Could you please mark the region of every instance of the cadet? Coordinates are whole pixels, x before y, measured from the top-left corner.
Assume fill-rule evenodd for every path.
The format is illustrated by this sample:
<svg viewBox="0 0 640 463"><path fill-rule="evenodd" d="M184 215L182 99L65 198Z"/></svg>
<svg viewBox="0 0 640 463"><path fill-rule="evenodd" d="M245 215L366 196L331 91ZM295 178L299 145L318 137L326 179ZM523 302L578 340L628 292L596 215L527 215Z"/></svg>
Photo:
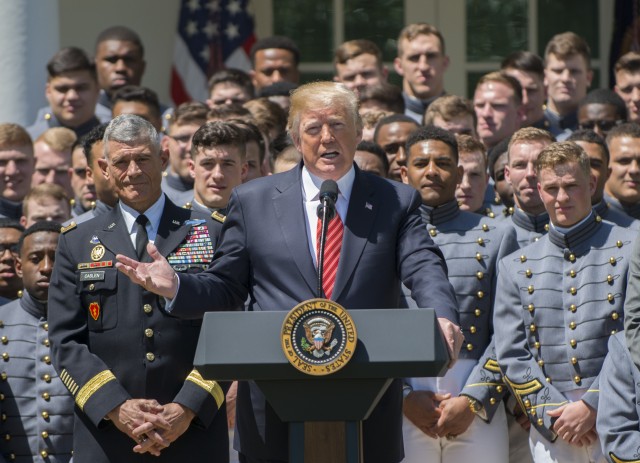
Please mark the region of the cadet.
<svg viewBox="0 0 640 463"><path fill-rule="evenodd" d="M621 332L609 338L609 351L605 359L600 376L600 397L597 416L597 428L604 455L610 463L632 463L638 461L638 449L640 441L640 373L631 356L625 340L625 335Z"/></svg>
<svg viewBox="0 0 640 463"><path fill-rule="evenodd" d="M61 236L50 291L50 337L53 362L75 401L74 460L81 462L177 462L228 461L228 437L223 389L215 381L205 381L192 366L201 320L184 321L168 316L163 310L164 300L133 284L115 269L116 255L132 255L142 260L149 259L147 243L154 242L158 249L151 254L165 260L176 272L193 273L209 267L221 225L200 214L175 206L161 191L162 171L167 161L167 151L161 150L157 132L149 122L136 115L121 115L111 121L104 135L104 157L99 160L100 167L119 197L119 203L108 212L79 225L68 225ZM137 455L133 452L150 452L160 458Z"/></svg>
<svg viewBox="0 0 640 463"><path fill-rule="evenodd" d="M540 198L537 187L538 178L534 165L541 150L556 140L548 131L531 127L518 130L512 137L508 147L508 161L504 168L505 178L512 187L515 206L511 217L512 223L516 230L519 246L524 246L538 239L549 230L549 216Z"/></svg>
<svg viewBox="0 0 640 463"><path fill-rule="evenodd" d="M541 199L551 219L550 232L538 241L506 257L500 262L494 315L495 341L499 364L507 383L531 422L529 439L534 462L603 462L595 430L596 411L598 404L598 378L607 350L607 337L623 329L623 308L629 263L630 247L637 233L604 221L591 209L591 196L595 188L595 177L590 173L589 158L580 147L571 142L560 142L548 146L540 154L535 163Z"/></svg>
<svg viewBox="0 0 640 463"><path fill-rule="evenodd" d="M195 132L193 139L190 160L190 172L194 180L194 197L191 202L191 207L200 212L224 219L225 210L233 189L242 183L247 174L248 168L246 160L245 145L241 130L233 124L222 122L208 122Z"/></svg>
<svg viewBox="0 0 640 463"><path fill-rule="evenodd" d="M22 298L0 307L0 335L3 363L1 369L0 394L2 398L3 418L0 422L0 452L7 461L24 462L42 461L49 462L69 462L72 450L74 418L73 414L74 404L73 399L56 373L51 363L47 315L47 301L49 286L61 225L55 222L37 222L24 232L19 242L20 254L16 268L18 275L23 279L24 287Z"/></svg>
<svg viewBox="0 0 640 463"><path fill-rule="evenodd" d="M456 187L461 181L463 169L458 163L458 145L453 134L439 127L427 126L412 133L407 142L407 165L400 168L403 181L419 191L422 197L421 213L429 234L444 254L449 271L449 279L454 288L459 305L459 321L466 340L459 359L443 378L411 378L405 388L404 417L403 428L406 462L471 460L479 450L487 461L508 462L508 444L505 412L501 400L504 387L495 361L479 364L478 359L483 358L493 336L492 315L497 261L518 248L513 226L473 213L460 210L455 195ZM454 438L463 434L459 440Z"/></svg>

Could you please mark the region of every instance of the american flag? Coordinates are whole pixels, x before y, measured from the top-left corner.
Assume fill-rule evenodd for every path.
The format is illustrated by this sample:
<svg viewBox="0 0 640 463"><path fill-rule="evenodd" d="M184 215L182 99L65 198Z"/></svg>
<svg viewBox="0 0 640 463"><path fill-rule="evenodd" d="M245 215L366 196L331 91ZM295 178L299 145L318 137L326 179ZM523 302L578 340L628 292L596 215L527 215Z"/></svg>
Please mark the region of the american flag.
<svg viewBox="0 0 640 463"><path fill-rule="evenodd" d="M181 4L177 35L174 50L171 80L171 96L175 105L191 100L204 101L208 98L207 83L210 76L217 71L226 68L235 68L247 71L251 68L249 54L251 47L255 41L253 18L246 12L250 0L181 0Z"/></svg>

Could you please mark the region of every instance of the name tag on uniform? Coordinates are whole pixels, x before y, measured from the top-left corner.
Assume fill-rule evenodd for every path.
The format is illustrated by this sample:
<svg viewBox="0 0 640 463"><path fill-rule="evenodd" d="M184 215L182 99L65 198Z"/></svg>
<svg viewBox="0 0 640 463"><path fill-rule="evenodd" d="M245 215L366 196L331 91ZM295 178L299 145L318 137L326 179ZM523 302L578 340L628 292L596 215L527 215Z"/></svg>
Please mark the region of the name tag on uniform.
<svg viewBox="0 0 640 463"><path fill-rule="evenodd" d="M105 271L91 271L89 272L81 272L80 275L80 281L104 281L105 279Z"/></svg>

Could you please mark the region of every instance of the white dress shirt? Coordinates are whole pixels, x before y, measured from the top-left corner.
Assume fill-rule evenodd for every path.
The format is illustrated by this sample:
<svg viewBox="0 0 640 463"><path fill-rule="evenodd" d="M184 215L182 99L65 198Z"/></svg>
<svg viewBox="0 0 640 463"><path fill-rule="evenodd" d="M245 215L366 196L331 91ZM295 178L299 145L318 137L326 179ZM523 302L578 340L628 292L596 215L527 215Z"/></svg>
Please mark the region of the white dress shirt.
<svg viewBox="0 0 640 463"><path fill-rule="evenodd" d="M161 218L165 203L165 196L163 192L155 203L143 213L147 217L148 221L145 227L147 231L149 241L154 242L156 238ZM137 217L141 214L129 206L125 205L122 201L118 202L123 217L132 243L135 249L137 232L136 221Z"/></svg>

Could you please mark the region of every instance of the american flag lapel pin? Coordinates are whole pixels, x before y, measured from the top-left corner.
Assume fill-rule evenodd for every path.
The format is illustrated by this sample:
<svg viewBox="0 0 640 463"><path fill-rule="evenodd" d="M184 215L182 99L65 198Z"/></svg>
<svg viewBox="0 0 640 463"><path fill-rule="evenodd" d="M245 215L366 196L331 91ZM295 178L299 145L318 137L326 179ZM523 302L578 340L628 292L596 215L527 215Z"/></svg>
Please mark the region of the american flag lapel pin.
<svg viewBox="0 0 640 463"><path fill-rule="evenodd" d="M372 210L372 204L368 202L365 203L365 208L369 210Z"/></svg>

